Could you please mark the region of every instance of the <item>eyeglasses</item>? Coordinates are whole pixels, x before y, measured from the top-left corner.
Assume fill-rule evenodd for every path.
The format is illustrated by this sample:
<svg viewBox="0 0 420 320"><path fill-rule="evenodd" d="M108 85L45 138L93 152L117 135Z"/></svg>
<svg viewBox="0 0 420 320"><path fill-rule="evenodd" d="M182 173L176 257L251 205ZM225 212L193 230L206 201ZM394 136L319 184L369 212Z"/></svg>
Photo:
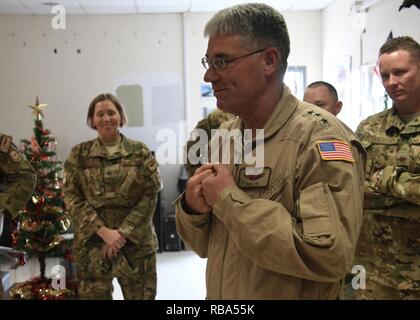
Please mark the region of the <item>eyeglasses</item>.
<svg viewBox="0 0 420 320"><path fill-rule="evenodd" d="M208 68L213 67L217 71L221 71L225 69L227 64L228 64L236 60L250 56L264 51L266 49L260 49L250 53L237 57L227 60L225 58L219 57L210 58L204 57L200 60L202 64L205 69L210 69Z"/></svg>

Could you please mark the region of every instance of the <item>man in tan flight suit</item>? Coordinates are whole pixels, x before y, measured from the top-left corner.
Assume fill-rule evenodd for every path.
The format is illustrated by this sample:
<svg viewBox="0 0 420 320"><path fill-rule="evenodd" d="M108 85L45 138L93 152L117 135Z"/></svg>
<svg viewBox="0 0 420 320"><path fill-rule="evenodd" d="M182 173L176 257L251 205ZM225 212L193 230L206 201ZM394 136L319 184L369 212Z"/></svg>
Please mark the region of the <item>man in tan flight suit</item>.
<svg viewBox="0 0 420 320"><path fill-rule="evenodd" d="M257 129L264 129L263 142L264 164L253 170L254 163L234 163L238 158L235 147L226 164L205 164L188 180L186 192L176 201L177 228L181 237L200 257L208 257L206 279L207 299L336 299L340 297L344 276L351 265L362 221L363 188L366 154L355 135L331 114L317 107L297 100L283 82L290 46L287 28L282 15L265 4L244 4L225 9L217 13L206 25L205 34L209 39L206 55L201 61L207 70L203 79L212 84L218 108L238 116L222 125L221 129L243 131L248 128L258 137ZM223 150L223 145L216 150L212 139L211 154ZM257 157L260 150L255 140Z"/></svg>
<svg viewBox="0 0 420 320"><path fill-rule="evenodd" d="M15 218L20 210L25 206L34 189L36 180L36 175L34 170L29 162L21 152L16 147L12 142L12 137L0 133L0 174L5 181L6 182L4 190L0 190L0 235L1 237L4 215L8 213L11 217ZM3 297L3 291L2 282L0 280L0 299Z"/></svg>

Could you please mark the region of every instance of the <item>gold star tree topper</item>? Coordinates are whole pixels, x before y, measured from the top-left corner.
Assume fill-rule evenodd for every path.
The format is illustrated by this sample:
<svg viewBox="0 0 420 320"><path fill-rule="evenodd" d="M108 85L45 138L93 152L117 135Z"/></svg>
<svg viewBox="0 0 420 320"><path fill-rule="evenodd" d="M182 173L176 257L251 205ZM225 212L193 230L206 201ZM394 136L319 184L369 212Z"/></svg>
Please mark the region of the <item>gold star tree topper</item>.
<svg viewBox="0 0 420 320"><path fill-rule="evenodd" d="M29 108L33 109L33 113L32 114L36 120L41 121L41 117L44 117L45 119L44 113L43 115L42 110L46 108L47 106L47 104L39 104L39 102L38 95L36 98L35 105L28 105Z"/></svg>

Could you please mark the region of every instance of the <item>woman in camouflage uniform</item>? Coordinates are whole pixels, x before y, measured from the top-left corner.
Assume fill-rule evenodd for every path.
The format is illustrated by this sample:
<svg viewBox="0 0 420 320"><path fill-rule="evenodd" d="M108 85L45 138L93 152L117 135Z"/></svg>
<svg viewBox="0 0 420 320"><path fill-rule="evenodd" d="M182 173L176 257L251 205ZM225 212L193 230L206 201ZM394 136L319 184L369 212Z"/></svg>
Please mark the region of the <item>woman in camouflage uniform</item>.
<svg viewBox="0 0 420 320"><path fill-rule="evenodd" d="M74 249L80 280L79 296L83 299L112 299L112 278L117 277L125 299L154 299L156 292L156 255L157 241L152 222L157 200L157 194L161 187L161 183L157 163L146 145L126 138L118 130L127 122L121 105L113 94L99 94L90 104L87 117L88 126L98 131L98 138L75 146L65 164L66 181L65 186L65 199L71 215L74 228Z"/></svg>

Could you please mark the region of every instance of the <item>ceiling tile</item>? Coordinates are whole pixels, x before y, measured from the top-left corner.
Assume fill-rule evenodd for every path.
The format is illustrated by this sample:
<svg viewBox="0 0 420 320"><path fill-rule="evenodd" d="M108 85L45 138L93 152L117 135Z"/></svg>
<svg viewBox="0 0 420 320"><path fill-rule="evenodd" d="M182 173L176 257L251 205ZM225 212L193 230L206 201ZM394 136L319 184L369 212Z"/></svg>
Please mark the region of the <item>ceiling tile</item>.
<svg viewBox="0 0 420 320"><path fill-rule="evenodd" d="M36 14L43 15L49 14L54 15L57 13L52 13L52 7L43 7L39 6L37 7L31 8L31 11ZM65 9L65 13L68 14L85 14L85 13L82 8L78 7L66 7Z"/></svg>
<svg viewBox="0 0 420 320"><path fill-rule="evenodd" d="M152 12L158 12L160 13L165 12L176 13L181 12L185 12L189 11L190 5L190 0L156 0L152 1L148 0L136 0L138 11L142 13L147 12L151 13Z"/></svg>
<svg viewBox="0 0 420 320"><path fill-rule="evenodd" d="M191 0L191 12L213 12L241 3L245 2L244 1L234 0L215 0L211 1L201 0Z"/></svg>
<svg viewBox="0 0 420 320"><path fill-rule="evenodd" d="M188 7L184 6L168 6L164 7L156 6L149 6L145 7L141 6L139 7L138 8L138 12L141 13L179 13L188 12L189 10L189 5Z"/></svg>
<svg viewBox="0 0 420 320"><path fill-rule="evenodd" d="M13 0L2 0L0 3L0 8L9 7L7 8L19 7L23 7L17 2L19 1Z"/></svg>
<svg viewBox="0 0 420 320"><path fill-rule="evenodd" d="M136 9L133 5L132 7L84 7L84 10L89 14L133 14L137 13Z"/></svg>
<svg viewBox="0 0 420 320"><path fill-rule="evenodd" d="M93 7L97 8L104 7L111 7L115 8L126 7L135 7L135 1L133 0L78 0L83 7Z"/></svg>
<svg viewBox="0 0 420 320"><path fill-rule="evenodd" d="M97 14L114 14L134 13L138 12L143 13L164 13L189 12L213 12L241 3L249 2L250 0L0 0L0 14L21 14L33 12L37 14L45 14L51 12L51 7L40 4L43 2L56 2L64 6L69 14L78 14L82 13ZM254 2L266 3L281 11L294 10L321 10L335 0L251 0Z"/></svg>
<svg viewBox="0 0 420 320"><path fill-rule="evenodd" d="M86 12L80 7L75 8L77 7L73 8L66 8L66 13L69 14L86 14Z"/></svg>
<svg viewBox="0 0 420 320"><path fill-rule="evenodd" d="M79 7L79 3L75 0L19 0L20 3L25 7L31 8L36 7L50 7L52 6L47 6L41 3L48 3L46 2L56 3L65 7Z"/></svg>
<svg viewBox="0 0 420 320"><path fill-rule="evenodd" d="M148 0L134 0L134 1L137 5L138 6L167 6L169 7L174 6L189 6L191 2L191 0L152 0L154 1ZM211 1L207 0L207 3Z"/></svg>
<svg viewBox="0 0 420 320"><path fill-rule="evenodd" d="M321 10L323 9L331 3L335 1L333 0L315 0L311 1L303 0L296 0L298 1L294 1L294 3L290 10L298 11L299 10Z"/></svg>

